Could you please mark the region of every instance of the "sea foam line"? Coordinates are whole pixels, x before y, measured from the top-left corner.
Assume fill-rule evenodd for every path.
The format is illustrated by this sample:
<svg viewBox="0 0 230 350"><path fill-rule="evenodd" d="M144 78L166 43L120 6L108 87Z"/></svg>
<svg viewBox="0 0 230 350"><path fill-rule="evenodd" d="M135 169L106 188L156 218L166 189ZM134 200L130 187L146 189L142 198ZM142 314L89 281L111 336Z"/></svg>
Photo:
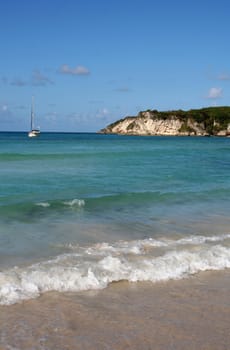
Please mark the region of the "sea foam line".
<svg viewBox="0 0 230 350"><path fill-rule="evenodd" d="M64 254L53 259L23 268L14 268L0 273L0 304L5 305L9 305L24 300L38 297L42 293L50 291L67 292L69 291L74 292L92 289L101 289L106 287L111 283L116 281L125 280L132 282L143 281L149 281L153 282L184 278L201 271L212 270L221 270L226 268L230 268L230 248L219 245L209 246L198 246L195 251L186 249L178 251L175 249L157 257L141 255L134 259L130 255L124 254L119 256L109 253L105 256L98 256L96 260L89 255L87 259L73 253L69 254Z"/></svg>
<svg viewBox="0 0 230 350"><path fill-rule="evenodd" d="M72 206L70 207L75 206L81 207L85 205L85 201L81 199L74 199L69 201L65 201L62 203L68 206Z"/></svg>
<svg viewBox="0 0 230 350"><path fill-rule="evenodd" d="M81 207L85 206L85 201L82 199L78 199L77 198L67 201L61 201L60 203L63 205L71 207ZM37 206L38 206L46 208L51 206L55 203L51 202L38 202L34 204Z"/></svg>
<svg viewBox="0 0 230 350"><path fill-rule="evenodd" d="M109 253L118 255L119 254L148 254L150 249L159 248L175 248L180 246L191 245L200 245L208 243L216 243L224 241L230 239L230 234L222 234L220 235L207 236L197 235L193 235L183 238L176 240L165 238L160 239L148 238L142 240L124 241L123 240L110 244L105 242L96 244L92 246L82 249L79 245L69 244L65 246L67 248L71 250L76 252L80 250L83 254L94 255L106 255Z"/></svg>

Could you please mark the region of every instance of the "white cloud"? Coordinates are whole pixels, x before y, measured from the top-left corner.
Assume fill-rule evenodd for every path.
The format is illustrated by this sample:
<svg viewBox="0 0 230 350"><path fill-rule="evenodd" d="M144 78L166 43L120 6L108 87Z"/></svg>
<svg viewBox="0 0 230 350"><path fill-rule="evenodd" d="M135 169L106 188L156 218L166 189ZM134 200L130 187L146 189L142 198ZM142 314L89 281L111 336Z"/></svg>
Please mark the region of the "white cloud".
<svg viewBox="0 0 230 350"><path fill-rule="evenodd" d="M213 88L209 88L211 89L209 90L207 98L211 99L215 99L223 97L222 96L222 88L211 87Z"/></svg>
<svg viewBox="0 0 230 350"><path fill-rule="evenodd" d="M63 74L76 75L86 75L90 74L90 73L89 69L83 66L79 65L73 68L66 64L64 64L59 68L59 72Z"/></svg>
<svg viewBox="0 0 230 350"><path fill-rule="evenodd" d="M42 73L41 72L40 70L34 70L32 76L32 85L39 86L43 86L49 84L53 84L53 81L46 76Z"/></svg>

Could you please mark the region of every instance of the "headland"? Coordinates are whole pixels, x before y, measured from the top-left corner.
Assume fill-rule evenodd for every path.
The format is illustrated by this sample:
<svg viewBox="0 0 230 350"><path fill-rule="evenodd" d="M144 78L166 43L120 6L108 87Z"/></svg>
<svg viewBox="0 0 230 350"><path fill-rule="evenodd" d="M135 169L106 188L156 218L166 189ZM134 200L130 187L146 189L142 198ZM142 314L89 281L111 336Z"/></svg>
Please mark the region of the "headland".
<svg viewBox="0 0 230 350"><path fill-rule="evenodd" d="M230 107L207 107L209 108L196 109L192 109L188 111L176 110L161 112L154 110L148 110L139 112L137 116L128 116L111 124L99 131L99 133L106 134L137 135L148 136L146 135L172 136L230 136Z"/></svg>

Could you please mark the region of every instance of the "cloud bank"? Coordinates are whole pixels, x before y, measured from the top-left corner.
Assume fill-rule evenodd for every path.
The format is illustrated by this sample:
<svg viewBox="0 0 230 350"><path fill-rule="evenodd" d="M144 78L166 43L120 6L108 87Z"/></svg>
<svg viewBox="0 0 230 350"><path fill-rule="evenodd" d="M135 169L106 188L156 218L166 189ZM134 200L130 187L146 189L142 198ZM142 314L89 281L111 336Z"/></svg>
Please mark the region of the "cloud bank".
<svg viewBox="0 0 230 350"><path fill-rule="evenodd" d="M19 77L16 77L11 80L9 80L10 85L19 87L30 86L44 86L52 84L54 84L54 83L49 77L45 75L39 70L34 70L30 79L26 80ZM2 82L5 84L9 83L8 82L8 79L6 78L2 78Z"/></svg>

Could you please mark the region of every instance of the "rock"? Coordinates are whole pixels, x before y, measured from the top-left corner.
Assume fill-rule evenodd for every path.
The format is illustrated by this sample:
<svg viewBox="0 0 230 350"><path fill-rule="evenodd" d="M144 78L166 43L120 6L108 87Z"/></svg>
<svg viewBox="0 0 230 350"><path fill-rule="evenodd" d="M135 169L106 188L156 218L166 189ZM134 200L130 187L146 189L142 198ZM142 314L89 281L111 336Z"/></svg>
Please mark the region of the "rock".
<svg viewBox="0 0 230 350"><path fill-rule="evenodd" d="M185 112L181 110L168 112L159 112L156 110L150 111L150 110L141 112L136 116L127 117L107 126L107 127L99 131L100 133L109 134L136 135L149 135L182 136L208 136L212 135L221 136L226 136L230 135L230 107L211 107L206 109L196 110ZM227 129L223 129L221 123L223 118L221 112L224 113L224 121L227 126ZM218 121L214 120L217 115Z"/></svg>

